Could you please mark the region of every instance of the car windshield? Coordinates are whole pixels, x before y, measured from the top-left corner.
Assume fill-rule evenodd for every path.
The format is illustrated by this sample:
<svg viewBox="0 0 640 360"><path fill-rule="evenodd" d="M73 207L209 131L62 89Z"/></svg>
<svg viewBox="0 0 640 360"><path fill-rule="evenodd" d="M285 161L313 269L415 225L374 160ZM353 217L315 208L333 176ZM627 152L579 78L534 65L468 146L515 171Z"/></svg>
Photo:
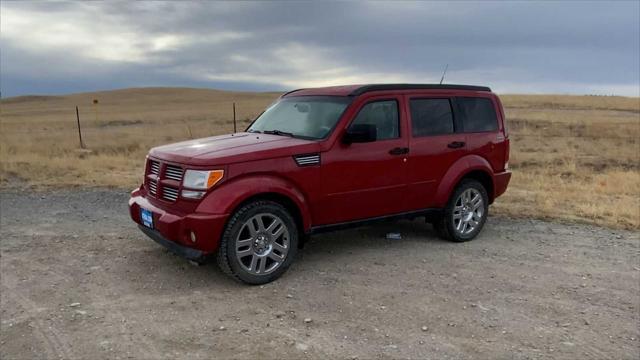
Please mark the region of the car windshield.
<svg viewBox="0 0 640 360"><path fill-rule="evenodd" d="M258 132L311 139L322 139L328 136L338 121L345 109L352 100L348 97L326 96L302 96L283 98L273 104L262 113L246 131L253 132Z"/></svg>

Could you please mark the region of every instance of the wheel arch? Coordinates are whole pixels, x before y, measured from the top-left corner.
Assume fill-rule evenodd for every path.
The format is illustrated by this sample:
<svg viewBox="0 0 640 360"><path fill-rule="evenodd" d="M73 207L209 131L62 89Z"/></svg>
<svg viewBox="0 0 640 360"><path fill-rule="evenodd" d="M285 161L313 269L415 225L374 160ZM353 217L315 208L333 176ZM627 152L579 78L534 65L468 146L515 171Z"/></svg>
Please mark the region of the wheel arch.
<svg viewBox="0 0 640 360"><path fill-rule="evenodd" d="M237 210L250 203L257 201L269 201L277 203L285 208L293 217L297 227L300 229L299 235L305 234L304 219L299 207L292 199L285 195L275 192L264 192L255 194L245 199L236 206L231 213L233 213Z"/></svg>
<svg viewBox="0 0 640 360"><path fill-rule="evenodd" d="M301 234L305 233L311 226L311 218L306 197L302 191L290 181L277 176L269 175L256 176L252 175L233 180L224 184L206 197L198 207L198 211L229 214L233 214L236 210L252 201L265 200L273 201L280 204L288 210L294 218Z"/></svg>
<svg viewBox="0 0 640 360"><path fill-rule="evenodd" d="M495 186L493 176L493 169L487 160L477 155L470 155L460 159L451 166L439 184L436 194L436 204L440 207L444 207L449 199L450 195L463 179L473 179L480 182L486 189L489 199L489 204L493 203L495 196Z"/></svg>
<svg viewBox="0 0 640 360"><path fill-rule="evenodd" d="M487 192L489 199L489 204L493 203L494 199L494 184L492 178L486 171L477 169L479 170L473 170L463 175L456 184L457 187L460 182L466 179L472 179L477 181L481 183Z"/></svg>

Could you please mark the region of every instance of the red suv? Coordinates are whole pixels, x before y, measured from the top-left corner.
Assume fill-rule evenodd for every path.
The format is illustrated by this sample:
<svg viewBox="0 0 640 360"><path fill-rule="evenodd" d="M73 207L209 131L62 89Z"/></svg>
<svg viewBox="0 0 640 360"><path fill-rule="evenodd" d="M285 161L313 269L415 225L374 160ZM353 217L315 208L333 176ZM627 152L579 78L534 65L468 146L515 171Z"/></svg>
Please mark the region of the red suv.
<svg viewBox="0 0 640 360"><path fill-rule="evenodd" d="M291 264L306 235L388 219L425 217L443 238L458 242L471 240L480 232L487 218L488 205L505 192L511 175L508 170L509 144L501 101L488 87L458 85L387 84L342 86L294 90L283 95L263 112L244 132L189 141L153 148L148 155L143 185L132 193L129 203L131 217L145 234L181 256L200 262L214 253L222 270L237 279L250 284L263 284L278 278Z"/></svg>

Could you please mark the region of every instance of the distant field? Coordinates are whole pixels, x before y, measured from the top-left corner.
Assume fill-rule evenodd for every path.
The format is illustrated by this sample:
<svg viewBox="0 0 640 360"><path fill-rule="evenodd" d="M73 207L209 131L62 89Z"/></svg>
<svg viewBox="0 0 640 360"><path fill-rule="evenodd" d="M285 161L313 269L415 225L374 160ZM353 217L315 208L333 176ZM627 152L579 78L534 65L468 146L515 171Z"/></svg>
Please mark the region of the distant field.
<svg viewBox="0 0 640 360"><path fill-rule="evenodd" d="M236 102L239 129L243 129L260 111L277 97L279 93L250 93L180 88L147 88L61 96L30 96L0 100L0 155L2 187L31 186L35 188L101 186L132 188L141 181L144 157L150 147L170 142L232 132L232 103ZM640 98L534 95L503 95L512 142L511 167L514 174L509 190L497 202L493 212L516 217L530 217L587 222L618 228L640 229ZM75 113L76 104L80 109L83 138L88 150L79 150ZM98 105L91 104L93 99L99 99Z"/></svg>

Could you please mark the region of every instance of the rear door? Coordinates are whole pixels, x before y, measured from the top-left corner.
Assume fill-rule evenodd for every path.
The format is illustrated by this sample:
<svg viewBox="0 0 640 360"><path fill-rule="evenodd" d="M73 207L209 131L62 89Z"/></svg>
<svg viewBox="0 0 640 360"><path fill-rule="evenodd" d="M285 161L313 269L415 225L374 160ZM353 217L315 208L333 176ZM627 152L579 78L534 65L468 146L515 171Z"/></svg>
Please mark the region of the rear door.
<svg viewBox="0 0 640 360"><path fill-rule="evenodd" d="M407 111L410 116L410 153L408 171L408 178L407 205L410 210L414 210L435 207L435 195L438 185L448 169L466 153L466 143L465 134L458 132L460 125L456 118L455 103L453 99L447 96L423 96L411 95L407 102Z"/></svg>
<svg viewBox="0 0 640 360"><path fill-rule="evenodd" d="M322 154L322 163L321 167L323 195L314 217L318 224L332 224L393 214L405 211L406 187L406 166L408 154L408 141L406 116L403 112L402 95L371 97L361 104L354 118L347 127L357 124L375 124L378 136L375 142L345 144L339 141L327 152Z"/></svg>

